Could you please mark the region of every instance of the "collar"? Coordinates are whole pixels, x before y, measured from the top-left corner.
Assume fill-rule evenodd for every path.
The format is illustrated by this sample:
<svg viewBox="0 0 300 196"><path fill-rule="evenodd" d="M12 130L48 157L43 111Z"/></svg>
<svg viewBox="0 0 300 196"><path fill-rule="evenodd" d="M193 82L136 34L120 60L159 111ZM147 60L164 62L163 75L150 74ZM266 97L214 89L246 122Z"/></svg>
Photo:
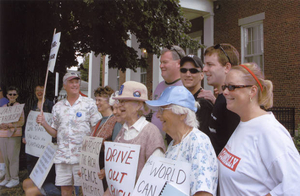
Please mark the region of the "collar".
<svg viewBox="0 0 300 196"><path fill-rule="evenodd" d="M74 105L75 105L80 102L82 101L82 97L79 93L79 96L77 100L75 101ZM64 99L64 104L68 106L71 106L68 100L66 99L68 98Z"/></svg>
<svg viewBox="0 0 300 196"><path fill-rule="evenodd" d="M134 129L138 131L139 132L141 131L148 122L144 116L140 117L131 127L128 127L127 123L123 123L125 124L123 126L126 131L128 131L128 130L133 128Z"/></svg>
<svg viewBox="0 0 300 196"><path fill-rule="evenodd" d="M180 80L182 79L180 78L179 78L174 81L170 83L169 83L165 81L166 86L167 85L171 85L179 81Z"/></svg>
<svg viewBox="0 0 300 196"><path fill-rule="evenodd" d="M200 87L200 89L193 95L196 100L198 95L202 89L202 87Z"/></svg>

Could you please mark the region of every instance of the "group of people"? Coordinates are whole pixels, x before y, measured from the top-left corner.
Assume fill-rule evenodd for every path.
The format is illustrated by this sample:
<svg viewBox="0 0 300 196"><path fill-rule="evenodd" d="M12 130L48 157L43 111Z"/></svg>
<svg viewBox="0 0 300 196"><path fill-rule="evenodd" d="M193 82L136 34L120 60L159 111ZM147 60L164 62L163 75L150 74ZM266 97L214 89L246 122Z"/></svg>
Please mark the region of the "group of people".
<svg viewBox="0 0 300 196"><path fill-rule="evenodd" d="M190 195L298 195L300 191L299 185L300 177L300 158L289 133L276 119L272 113L265 110L273 106L273 86L271 81L265 79L259 66L254 63L239 64L239 53L231 44L217 44L206 49L204 53L204 62L195 55L186 55L183 49L177 46L162 49L160 61L161 74L164 80L156 87L152 100L148 100L148 90L144 84L133 81L128 81L122 84L119 90L115 92L108 86L97 88L94 93L96 102L79 94L80 78L76 73L67 73L63 79L63 84L68 96L54 105L52 109L53 118L52 125L47 123L43 114L38 115L36 120L52 137L57 138L58 149L54 159L56 175L55 184L49 188L45 182L42 189L38 189L29 178L22 183L26 195L45 195L56 187L59 195L72 195L73 187L81 186L79 164L80 151L84 136L100 137L107 141L140 145L140 151L137 169L137 180L148 158L152 155L189 163L191 167L190 180ZM12 127L16 130L24 124L24 119L20 118L19 122L9 125L1 125L1 150L6 166L6 187L15 177L12 169L8 148L11 137L2 137L2 132ZM103 180L105 195L111 195L105 179L104 154L105 145L103 145L99 156L100 172L97 176ZM210 91L203 89L201 85L205 74L208 85L213 86L217 96ZM8 94L9 102L6 107L16 103L15 99ZM146 121L145 115L153 112L151 122ZM16 136L21 136L15 131ZM16 141L12 144L17 146Z"/></svg>

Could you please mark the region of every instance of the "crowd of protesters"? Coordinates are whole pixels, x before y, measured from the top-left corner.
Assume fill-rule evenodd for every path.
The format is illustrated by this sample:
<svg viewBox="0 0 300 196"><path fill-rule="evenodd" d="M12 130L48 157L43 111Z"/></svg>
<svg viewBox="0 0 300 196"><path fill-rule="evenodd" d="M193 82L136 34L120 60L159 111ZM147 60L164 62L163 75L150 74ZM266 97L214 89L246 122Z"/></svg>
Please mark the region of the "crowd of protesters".
<svg viewBox="0 0 300 196"><path fill-rule="evenodd" d="M178 46L166 47L161 51L160 66L163 80L155 89L152 101L148 97L148 90L144 84L133 81L127 81L115 92L110 86L100 87L94 90L95 100L80 95L80 76L75 73L67 73L63 78L63 86L67 93L67 97L53 105L51 101L47 100L43 103L43 85L38 85L35 90L37 101L31 110L40 111L43 104L43 111L37 116L36 123L40 124L55 140L58 148L54 157L55 172L53 167L41 188L37 187L29 177L23 183L23 188L26 195L71 195L75 188L81 186L81 173L79 167L81 148L84 136L100 137L107 141L139 145L140 149L136 176L133 178L137 181L148 159L151 155L188 163L192 166L189 175L189 195L298 195L300 191L300 158L289 132L278 122L272 113L265 110L273 106L273 86L271 81L265 79L262 72L257 64L251 63L240 64L238 51L230 44L217 44L206 49L204 53L204 61L192 54L186 55L183 49ZM17 122L0 124L0 177L5 179L0 182L0 186L13 187L19 184L18 172L19 168L19 156L24 116L24 111ZM11 107L17 105L18 91L17 87L9 87L6 95L2 86L0 92L1 107ZM106 181L104 156L105 146L103 141L99 157L100 171L97 176L103 181L104 189L104 195L112 195ZM27 154L27 168L30 173L39 158ZM201 84L206 75L207 84L212 86L217 95L208 90L203 89ZM48 124L43 112L53 113L52 123ZM151 122L147 121L145 115L152 114ZM25 137L22 142L26 143Z"/></svg>

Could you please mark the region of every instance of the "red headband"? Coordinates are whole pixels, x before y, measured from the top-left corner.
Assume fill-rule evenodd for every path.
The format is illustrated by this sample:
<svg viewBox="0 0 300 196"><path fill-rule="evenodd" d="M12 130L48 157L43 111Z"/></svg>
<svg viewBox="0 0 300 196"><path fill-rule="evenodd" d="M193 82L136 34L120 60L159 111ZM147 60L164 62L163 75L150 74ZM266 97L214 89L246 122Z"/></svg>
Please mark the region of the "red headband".
<svg viewBox="0 0 300 196"><path fill-rule="evenodd" d="M240 66L244 67L253 77L257 82L259 85L261 89L262 92L263 90L263 88L257 77L255 75L249 68L242 64Z"/></svg>

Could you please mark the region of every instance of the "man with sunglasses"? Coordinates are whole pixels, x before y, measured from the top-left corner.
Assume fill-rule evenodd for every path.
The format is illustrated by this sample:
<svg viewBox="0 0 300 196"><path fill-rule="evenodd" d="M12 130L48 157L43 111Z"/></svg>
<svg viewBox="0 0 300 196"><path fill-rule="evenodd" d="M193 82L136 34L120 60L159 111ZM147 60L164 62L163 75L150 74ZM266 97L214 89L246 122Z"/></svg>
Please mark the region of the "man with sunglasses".
<svg viewBox="0 0 300 196"><path fill-rule="evenodd" d="M204 66L203 71L207 77L207 83L212 86L218 91L218 95L214 104L209 123L210 137L216 153L218 155L226 144L230 137L233 132L237 126L240 120L238 115L230 111L226 107L226 100L223 94L222 84L224 85L225 78L231 67L239 64L239 54L235 47L229 44L217 44L206 49L204 53ZM204 94L206 92L200 92L199 97L202 93Z"/></svg>
<svg viewBox="0 0 300 196"><path fill-rule="evenodd" d="M157 100L165 89L170 86L181 86L182 82L180 78L180 59L185 56L185 52L184 51L181 47L174 45L173 46L164 48L161 52L160 64L161 74L164 80L158 84L153 94L153 100ZM156 111L152 116L151 122L157 126L161 132L164 137L166 133L162 130L162 122L156 116ZM171 141L171 138L167 136L166 138L167 142Z"/></svg>
<svg viewBox="0 0 300 196"><path fill-rule="evenodd" d="M196 113L197 119L199 122L199 126L198 128L207 135L209 136L210 133L209 128L209 121L213 107L213 103L209 100L202 97L203 98L197 98L199 93L200 93L203 88L201 87L201 83L204 77L204 73L202 72L203 68L203 64L200 58L194 55L190 55L183 57L180 62L180 74L183 85L192 93L196 101L200 104L200 108L198 109Z"/></svg>

